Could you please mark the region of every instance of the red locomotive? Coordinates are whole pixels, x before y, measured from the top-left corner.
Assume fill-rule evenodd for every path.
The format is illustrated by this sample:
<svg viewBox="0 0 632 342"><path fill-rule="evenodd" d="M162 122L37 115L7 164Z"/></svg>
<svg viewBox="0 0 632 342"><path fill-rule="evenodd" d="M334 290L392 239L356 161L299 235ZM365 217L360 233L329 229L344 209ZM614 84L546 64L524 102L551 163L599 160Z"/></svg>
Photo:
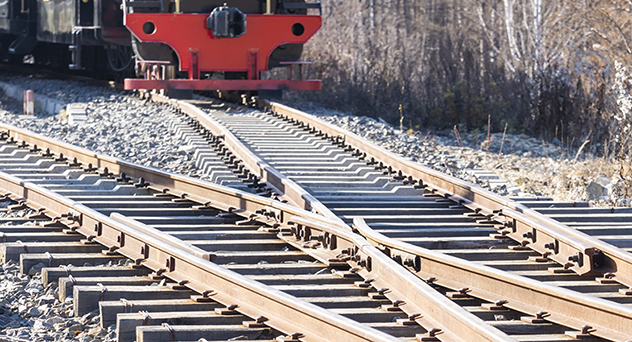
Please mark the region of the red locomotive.
<svg viewBox="0 0 632 342"><path fill-rule="evenodd" d="M321 25L320 3L308 3L303 0L9 0L0 4L0 58L7 60L18 60L30 58L32 62L60 67L69 60L69 69L86 69L101 73L120 73L135 67L138 78L125 78L125 89L259 90L320 90L320 80L303 80L300 71L304 62L298 62L304 44L317 32ZM261 79L261 73L276 67L289 67L289 79ZM294 80L291 76L293 65L300 70Z"/></svg>

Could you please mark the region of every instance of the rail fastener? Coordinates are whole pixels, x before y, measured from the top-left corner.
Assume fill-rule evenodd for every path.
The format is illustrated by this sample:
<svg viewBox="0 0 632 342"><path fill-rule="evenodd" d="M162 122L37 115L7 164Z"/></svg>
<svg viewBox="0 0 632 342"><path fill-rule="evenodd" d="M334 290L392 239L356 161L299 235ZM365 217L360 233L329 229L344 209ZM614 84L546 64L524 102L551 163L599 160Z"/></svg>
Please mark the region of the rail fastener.
<svg viewBox="0 0 632 342"><path fill-rule="evenodd" d="M483 299L491 302L490 309L497 307L505 307L529 314L535 317L523 317L524 321L545 322L553 322L580 330L588 321L593 326L592 335L615 341L624 341L632 335L632 308L537 281L451 256L435 252L386 237L370 228L361 218L354 218L354 226L372 245L379 246L394 260L413 260L404 266L425 281L452 289L457 292L451 296L457 298L470 296Z"/></svg>

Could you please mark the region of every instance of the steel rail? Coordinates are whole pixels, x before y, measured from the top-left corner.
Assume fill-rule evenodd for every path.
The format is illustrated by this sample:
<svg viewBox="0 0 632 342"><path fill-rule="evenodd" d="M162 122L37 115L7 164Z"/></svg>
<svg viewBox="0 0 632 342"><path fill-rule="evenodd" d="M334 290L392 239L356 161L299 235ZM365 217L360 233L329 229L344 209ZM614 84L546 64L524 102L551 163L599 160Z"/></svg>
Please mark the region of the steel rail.
<svg viewBox="0 0 632 342"><path fill-rule="evenodd" d="M418 183L445 197L473 210L489 219L495 218L504 224L501 234L511 238L553 260L581 275L598 272L594 265L595 248L592 243L585 242L575 237L574 229L547 218L524 205L495 194L480 187L403 158L357 135L320 120L311 115L278 103L257 99L256 105L278 115L304 124L310 129L319 131L338 140L338 142L366 155L363 159L372 159L372 163L380 163L392 172L399 172L401 176L407 176L410 182ZM620 260L630 266L630 276L632 280L632 255L625 258L621 256Z"/></svg>
<svg viewBox="0 0 632 342"><path fill-rule="evenodd" d="M209 261L215 261L216 255L179 239L175 239L169 234L161 231L136 220L127 217L118 213L114 212L108 216L112 219L150 236L162 241L167 241L174 246Z"/></svg>
<svg viewBox="0 0 632 342"><path fill-rule="evenodd" d="M492 302L503 301L502 306L533 315L545 316L540 320L553 322L579 330L588 323L592 328L589 334L615 341L627 341L632 335L632 308L609 301L544 283L451 256L435 252L390 238L371 229L362 218L354 218L354 228L372 244L384 250L387 255L398 261L421 279L461 292L459 295L465 295L483 299Z"/></svg>
<svg viewBox="0 0 632 342"><path fill-rule="evenodd" d="M140 179L141 177L154 183L144 186L205 204L198 208L212 207L232 212L249 220L265 223L274 227L287 227L302 219L314 226L315 221L330 227L329 233L333 234L334 230L340 233L350 232L351 228L335 220L276 201L218 185L122 161L118 159L96 154L84 149L46 138L37 134L7 126L0 125L0 131L4 130L11 137L31 145L37 143L38 148L48 148L51 152L62 153L66 156L104 167ZM125 251L131 248L132 253L127 256L145 265L145 259L152 260L154 250L143 244L143 239L135 239L124 232L120 226L152 239L164 242L162 232L153 232L151 227L140 226L144 233L120 222L126 220L114 213L110 218L52 192L29 183L29 187L23 188L25 183L14 177L0 173L0 188L24 197L50 216L60 218L62 214L75 219L78 225L77 232L84 234L91 240L103 243L113 251ZM400 294L414 298L415 302L433 302L432 295L439 296L436 291L416 294L411 290L416 288L425 290L418 279L408 279L408 283L417 284L407 290L405 286L396 283L400 276L395 276L399 267L391 262L396 268L379 265L388 258L378 255L372 265L377 270L381 270L374 279L378 284L384 281L385 287L401 289ZM146 264L150 268L158 270L176 281L183 282L192 289L201 293L212 290L201 285L201 281L192 277L197 271L193 266L184 264L188 268L171 270L174 264L182 267L183 261L175 260L165 266L165 260L172 259L168 248L163 251L157 250L157 264ZM452 323L466 330L467 321L481 322L469 313L459 318L462 312L454 309L453 304L434 305L437 311L414 311L419 312L427 312L425 320L433 327L441 326L443 331L450 332ZM507 336L492 328L472 327L473 331L465 336L482 336L480 341L507 341ZM320 258L326 265L340 265L341 260L334 258ZM186 248L186 243L179 241L172 248ZM422 304L412 305L408 308L424 308ZM202 255L206 260L213 259L213 255ZM221 293L213 281L211 288ZM436 323L428 316L437 314ZM447 312L441 311L441 307L450 308ZM455 337L455 341L469 341L460 339ZM279 330L284 331L281 327L273 326ZM464 322L456 324L460 318ZM406 301L413 303L411 298ZM348 252L349 256L356 255ZM453 335L446 333L446 337Z"/></svg>
<svg viewBox="0 0 632 342"><path fill-rule="evenodd" d="M489 268L496 275L500 274L501 278L509 276L509 279L503 279L510 285L500 286L490 293L483 292L480 298L494 302L502 298L511 298L512 306L507 306L523 312L535 315L543 309L537 303L549 303L546 290L553 290L557 295L555 304L547 304L546 309L551 312L555 312L556 316L549 320L558 322L563 325L581 330L585 323L583 319L597 315L606 310L613 310L607 316L612 319L597 321L599 328L599 333L615 338L621 338L627 331L623 329L624 333L608 328L615 322L622 322L629 323L630 313L626 312L622 316L615 314L621 307L605 300L598 300L595 305L595 298L582 295L576 292L553 286L547 285L541 296L523 296L520 291L514 291L518 288L528 292L535 283L536 287L544 284L521 277L514 277L519 285L511 284L512 277L508 273ZM461 274L461 278L447 272L441 275L444 281L450 281L452 285L458 283L458 287L451 287L455 289L465 288L469 284L458 279L467 279L467 275ZM567 308L564 296L574 299L575 305L567 305L582 314L579 319L568 315ZM529 217L521 218L532 227L543 227L543 224ZM426 257L441 259L442 254L427 252ZM592 314L583 315L588 310L581 310L582 304L592 308ZM478 291L485 288L484 279L474 284L479 286ZM406 263L414 262L415 257L410 257ZM554 231L555 236L559 238L565 238L558 233ZM513 213L513 216L518 216L518 213ZM322 234L318 239L322 241ZM512 209L504 209L509 211Z"/></svg>
<svg viewBox="0 0 632 342"><path fill-rule="evenodd" d="M107 249L107 253L117 253L134 260L136 265L148 267L160 275L165 276L186 287L227 306L232 307L236 304L235 310L249 317L266 317L265 324L289 335L298 333L303 341L401 341L389 335L346 318L267 286L224 268L179 248L175 245L164 241L126 225L85 206L39 186L4 173L0 171L0 188L15 199L21 200L40 208L40 212L67 223L72 231L86 236L88 240L104 245ZM67 214L65 220L61 214Z"/></svg>
<svg viewBox="0 0 632 342"><path fill-rule="evenodd" d="M300 186L290 179L262 160L251 151L228 129L210 117L203 111L192 104L184 101L175 100L154 94L149 94L152 100L158 102L167 103L178 108L185 113L196 120L204 127L215 135L222 137L225 146L247 166L251 172L258 175L275 188L297 206L303 209L317 213L334 220L338 220L340 224L344 225L344 222L336 216L333 212Z"/></svg>
<svg viewBox="0 0 632 342"><path fill-rule="evenodd" d="M279 237L316 258L323 261L347 259L354 267L350 270L364 277L365 283L358 286L374 287L393 303L401 303L396 306L407 314L408 318L401 319L404 323L415 322L434 333L422 337L431 338L436 332L440 332L441 341L514 341L509 336L490 326L445 296L441 295L431 286L409 272L403 272L400 266L357 234L341 230L334 222L330 224L324 223L322 219L318 220L295 216L289 219L293 226L290 232L280 232Z"/></svg>
<svg viewBox="0 0 632 342"><path fill-rule="evenodd" d="M324 220L328 223L337 225L341 230L352 231L350 227L338 220L328 219L316 213L311 212L271 199L197 179L171 173L153 168L131 163L115 158L94 153L94 152L5 124L0 124L0 140L13 139L14 143L26 149L35 150L35 146L42 151L48 149L53 154L50 158L60 159L62 155L66 159L70 160L74 158L87 170L94 172L99 172L101 176L113 177L124 174L130 179L123 184L136 183L136 185L146 187L156 191L187 199L201 205L194 207L202 210L209 208L214 208L233 213L253 222L257 221L274 226L287 225L288 219L292 216L303 216L316 220ZM118 220L123 219L115 215L113 217Z"/></svg>
<svg viewBox="0 0 632 342"><path fill-rule="evenodd" d="M131 163L112 157L96 154L88 150L50 139L40 135L5 124L0 124L0 134L5 134L4 139L10 139L28 149L35 150L35 144L38 150L48 150L56 155L51 158L72 160L76 158L86 170L99 171L102 176L114 177L119 174L119 180L123 175L129 179L129 183L136 181L138 186L144 186L160 192L187 199L200 204L199 209L206 207L213 207L237 214L250 220L258 220L271 225L285 223L288 217L299 214L300 209L289 205L282 205L281 202L211 183ZM317 217L321 215L312 214Z"/></svg>

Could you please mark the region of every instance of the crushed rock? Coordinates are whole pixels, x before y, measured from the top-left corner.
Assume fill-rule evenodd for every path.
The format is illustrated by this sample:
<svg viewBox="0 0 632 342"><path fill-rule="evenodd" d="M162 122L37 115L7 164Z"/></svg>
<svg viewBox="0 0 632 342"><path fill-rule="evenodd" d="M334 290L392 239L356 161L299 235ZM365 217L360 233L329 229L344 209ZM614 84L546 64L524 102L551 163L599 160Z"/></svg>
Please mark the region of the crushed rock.
<svg viewBox="0 0 632 342"><path fill-rule="evenodd" d="M57 298L58 289L56 282L51 283L46 286L42 285L41 271L31 275L20 275L19 265L11 260L6 263L0 265L0 340L4 336L13 340L40 341L116 341L116 328L114 324L105 329L100 328L98 309L79 317L74 317L72 297L68 297L66 301L60 302ZM106 267L110 265L102 265Z"/></svg>
<svg viewBox="0 0 632 342"><path fill-rule="evenodd" d="M15 100L0 96L0 121L103 154L139 164L163 169L167 171L196 177L202 175L195 166L190 152L179 148L187 144L174 136L168 123L181 119L168 106L137 98L124 91L88 85L76 82L2 75L0 81L10 83L22 88L34 90L35 96L41 94L64 103L86 103L87 120L79 124L69 124L65 112L54 115L35 113L35 118L27 119L20 115L22 111L22 103Z"/></svg>

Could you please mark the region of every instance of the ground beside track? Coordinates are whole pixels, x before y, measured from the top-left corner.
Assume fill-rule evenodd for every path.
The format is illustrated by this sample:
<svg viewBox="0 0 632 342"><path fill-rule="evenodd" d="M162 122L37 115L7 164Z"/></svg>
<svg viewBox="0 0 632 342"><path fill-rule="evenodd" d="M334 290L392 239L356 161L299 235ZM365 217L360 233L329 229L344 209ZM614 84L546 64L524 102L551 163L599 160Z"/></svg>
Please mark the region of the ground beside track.
<svg viewBox="0 0 632 342"><path fill-rule="evenodd" d="M458 141L454 131L435 132L431 130L414 129L409 131L406 126L403 131L383 121L364 116L360 117L306 103L289 102L288 105L318 116L326 121L353 132L410 159L477 184L502 195L513 195L511 189L502 186L498 187L472 174L471 170L478 168L492 170L503 179L513 184L526 194L549 197L562 201L593 201L595 205L603 206L618 205L630 205L629 198L625 197L625 183L619 173L622 164L609 162L590 153L590 149L600 144L588 142L582 150L564 148L556 138L554 142L547 142L521 134L506 134L504 138L502 133L491 133L488 144L487 131L459 132L462 142ZM598 184L610 190L609 197L598 198L590 188L600 188Z"/></svg>

